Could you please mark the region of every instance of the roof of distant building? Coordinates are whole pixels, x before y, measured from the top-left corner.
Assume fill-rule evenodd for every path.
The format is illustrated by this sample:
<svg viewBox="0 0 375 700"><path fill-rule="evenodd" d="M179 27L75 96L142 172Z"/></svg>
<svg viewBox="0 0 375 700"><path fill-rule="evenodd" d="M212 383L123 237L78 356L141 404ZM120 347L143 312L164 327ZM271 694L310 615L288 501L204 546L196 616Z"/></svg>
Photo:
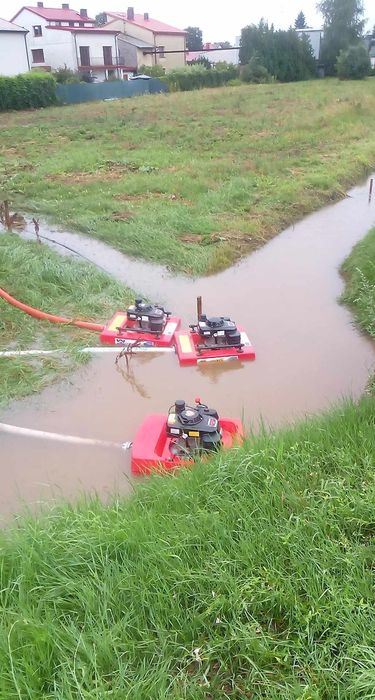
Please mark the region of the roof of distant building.
<svg viewBox="0 0 375 700"><path fill-rule="evenodd" d="M114 30L103 27L76 27L54 26L48 26L47 29L57 31L65 31L75 33L102 33L118 35L120 33L118 30Z"/></svg>
<svg viewBox="0 0 375 700"><path fill-rule="evenodd" d="M156 34L178 34L185 35L187 32L151 18L145 18L145 15L139 14L134 14L134 19L128 19L126 12L108 12L104 13L109 17L122 20L149 30Z"/></svg>
<svg viewBox="0 0 375 700"><path fill-rule="evenodd" d="M12 19L12 21L19 15L22 10L26 9L34 13L48 21L83 21L86 23L95 23L94 19L82 15L77 11L72 9L40 7L28 6L23 6Z"/></svg>
<svg viewBox="0 0 375 700"><path fill-rule="evenodd" d="M18 25L8 21L1 18L0 19L0 32L17 32L26 34L27 30L23 28Z"/></svg>

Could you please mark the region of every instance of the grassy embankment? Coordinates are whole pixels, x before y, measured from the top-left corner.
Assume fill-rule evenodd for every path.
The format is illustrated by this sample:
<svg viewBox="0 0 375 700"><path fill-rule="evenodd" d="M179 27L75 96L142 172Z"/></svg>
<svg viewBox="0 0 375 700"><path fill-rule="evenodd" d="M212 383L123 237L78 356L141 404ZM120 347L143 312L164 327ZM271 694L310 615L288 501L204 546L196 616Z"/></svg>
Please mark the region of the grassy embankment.
<svg viewBox="0 0 375 700"><path fill-rule="evenodd" d="M130 500L114 502L109 508L96 501L55 508L38 520L24 519L16 530L2 534L0 554L0 697L9 700L124 700L210 700L262 698L272 700L363 700L375 697L374 525L375 400L369 395L357 405L345 404L329 414L287 430L258 437L242 449L171 477L149 479ZM375 273L374 232L357 247L345 267L349 280L347 295L363 327L374 335Z"/></svg>
<svg viewBox="0 0 375 700"><path fill-rule="evenodd" d="M258 246L289 224L328 201L342 196L347 186L356 182L373 167L375 160L375 138L373 124L375 109L375 79L353 82L329 80L295 84L247 86L138 98L108 103L102 102L46 109L42 111L0 115L0 200L8 193L15 208L50 216L52 221L108 241L120 250L194 274L203 274L227 266L240 255Z"/></svg>
<svg viewBox="0 0 375 700"><path fill-rule="evenodd" d="M123 306L131 297L130 291L104 274L97 271L94 266L64 258L51 251L44 245L22 241L15 234L0 235L0 283L11 295L36 308L72 319L77 318L99 322L109 319L116 307ZM45 350L64 347L68 351L62 355L26 358L0 358L0 406L10 400L38 391L55 379L66 376L80 363L84 362L87 356L77 353L77 348L98 344L98 334L69 326L61 326L34 319L0 299L0 350L41 348Z"/></svg>

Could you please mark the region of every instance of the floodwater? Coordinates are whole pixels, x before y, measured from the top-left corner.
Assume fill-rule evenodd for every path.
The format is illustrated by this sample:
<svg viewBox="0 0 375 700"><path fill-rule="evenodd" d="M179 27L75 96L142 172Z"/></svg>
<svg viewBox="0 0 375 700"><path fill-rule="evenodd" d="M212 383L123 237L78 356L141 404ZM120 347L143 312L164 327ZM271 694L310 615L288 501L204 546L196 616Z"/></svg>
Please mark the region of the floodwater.
<svg viewBox="0 0 375 700"><path fill-rule="evenodd" d="M355 243L362 238L375 223L375 203L369 203L367 183L351 190L345 199L306 218L230 269L210 277L195 280L173 276L164 268L132 260L99 242L80 235L55 230L47 235L78 251L139 292L165 305L182 318L184 325L195 321L195 297L202 294L204 311L210 315L229 315L245 327L257 351L257 361L201 364L196 367L179 367L175 354L133 356L128 373L125 364L119 369L112 354L98 356L66 382L48 388L36 397L15 403L0 415L0 421L31 428L119 442L130 441L144 416L152 412L164 413L177 397L192 402L196 395L224 415L243 418L246 424L256 427L261 419L270 425L279 425L322 410L344 397L358 397L363 391L375 359L375 344L355 329L350 311L337 302L344 286L338 268ZM20 502L34 505L46 500L95 491L104 496L115 491L126 493L131 487L128 453L118 449L75 447L8 435L0 437L1 490L0 497L0 516L20 508ZM58 247L59 252L69 254L67 250Z"/></svg>

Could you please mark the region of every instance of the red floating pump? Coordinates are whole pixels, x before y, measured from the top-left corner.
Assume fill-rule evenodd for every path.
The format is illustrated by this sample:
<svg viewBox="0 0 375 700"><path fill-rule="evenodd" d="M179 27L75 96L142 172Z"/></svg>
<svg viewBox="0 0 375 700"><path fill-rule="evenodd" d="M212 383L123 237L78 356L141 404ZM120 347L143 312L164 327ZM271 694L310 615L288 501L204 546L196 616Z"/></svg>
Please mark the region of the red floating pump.
<svg viewBox="0 0 375 700"><path fill-rule="evenodd" d="M230 448L243 441L243 427L240 421L219 417L216 411L203 404L198 400L194 407L187 406L184 400L176 400L167 415L151 415L147 417L138 430L132 448L131 471L135 474L148 474L156 470L170 470L180 466L186 466L192 463L196 457L209 455L221 448Z"/></svg>
<svg viewBox="0 0 375 700"><path fill-rule="evenodd" d="M125 346L136 341L137 345L141 345L160 347L169 347L174 343L176 330L180 327L180 319L176 317L172 317L170 312L158 305L145 303L142 299L136 299L134 304L129 307L126 312L117 312L112 318L101 333L100 338L101 342L105 344L121 346Z"/></svg>
<svg viewBox="0 0 375 700"><path fill-rule="evenodd" d="M197 311L198 319L196 324L192 324L189 331L181 331L176 334L176 350L181 365L190 365L202 361L223 360L233 358L241 360L255 360L255 350L244 330L228 317L221 316L209 317L202 313L202 299L198 296L197 303Z"/></svg>

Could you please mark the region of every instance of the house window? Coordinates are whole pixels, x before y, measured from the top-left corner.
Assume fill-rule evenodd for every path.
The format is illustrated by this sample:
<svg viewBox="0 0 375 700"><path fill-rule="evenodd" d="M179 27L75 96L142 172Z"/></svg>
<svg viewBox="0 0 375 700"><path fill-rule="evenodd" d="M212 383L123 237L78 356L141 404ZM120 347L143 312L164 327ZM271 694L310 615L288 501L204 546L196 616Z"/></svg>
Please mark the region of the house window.
<svg viewBox="0 0 375 700"><path fill-rule="evenodd" d="M112 52L112 47L110 46L103 46L103 51L104 65L106 66L113 65Z"/></svg>
<svg viewBox="0 0 375 700"><path fill-rule="evenodd" d="M90 66L90 48L87 46L81 46L79 47L80 55L80 60L81 66L85 66L86 67Z"/></svg>
<svg viewBox="0 0 375 700"><path fill-rule="evenodd" d="M34 28L33 29L34 37L41 37L42 35L42 29L41 25L36 25L32 27Z"/></svg>
<svg viewBox="0 0 375 700"><path fill-rule="evenodd" d="M33 63L44 63L44 53L43 49L33 49L32 51L32 55Z"/></svg>
<svg viewBox="0 0 375 700"><path fill-rule="evenodd" d="M157 52L160 58L164 58L165 56L164 52L165 48L164 46L160 46L157 48Z"/></svg>

